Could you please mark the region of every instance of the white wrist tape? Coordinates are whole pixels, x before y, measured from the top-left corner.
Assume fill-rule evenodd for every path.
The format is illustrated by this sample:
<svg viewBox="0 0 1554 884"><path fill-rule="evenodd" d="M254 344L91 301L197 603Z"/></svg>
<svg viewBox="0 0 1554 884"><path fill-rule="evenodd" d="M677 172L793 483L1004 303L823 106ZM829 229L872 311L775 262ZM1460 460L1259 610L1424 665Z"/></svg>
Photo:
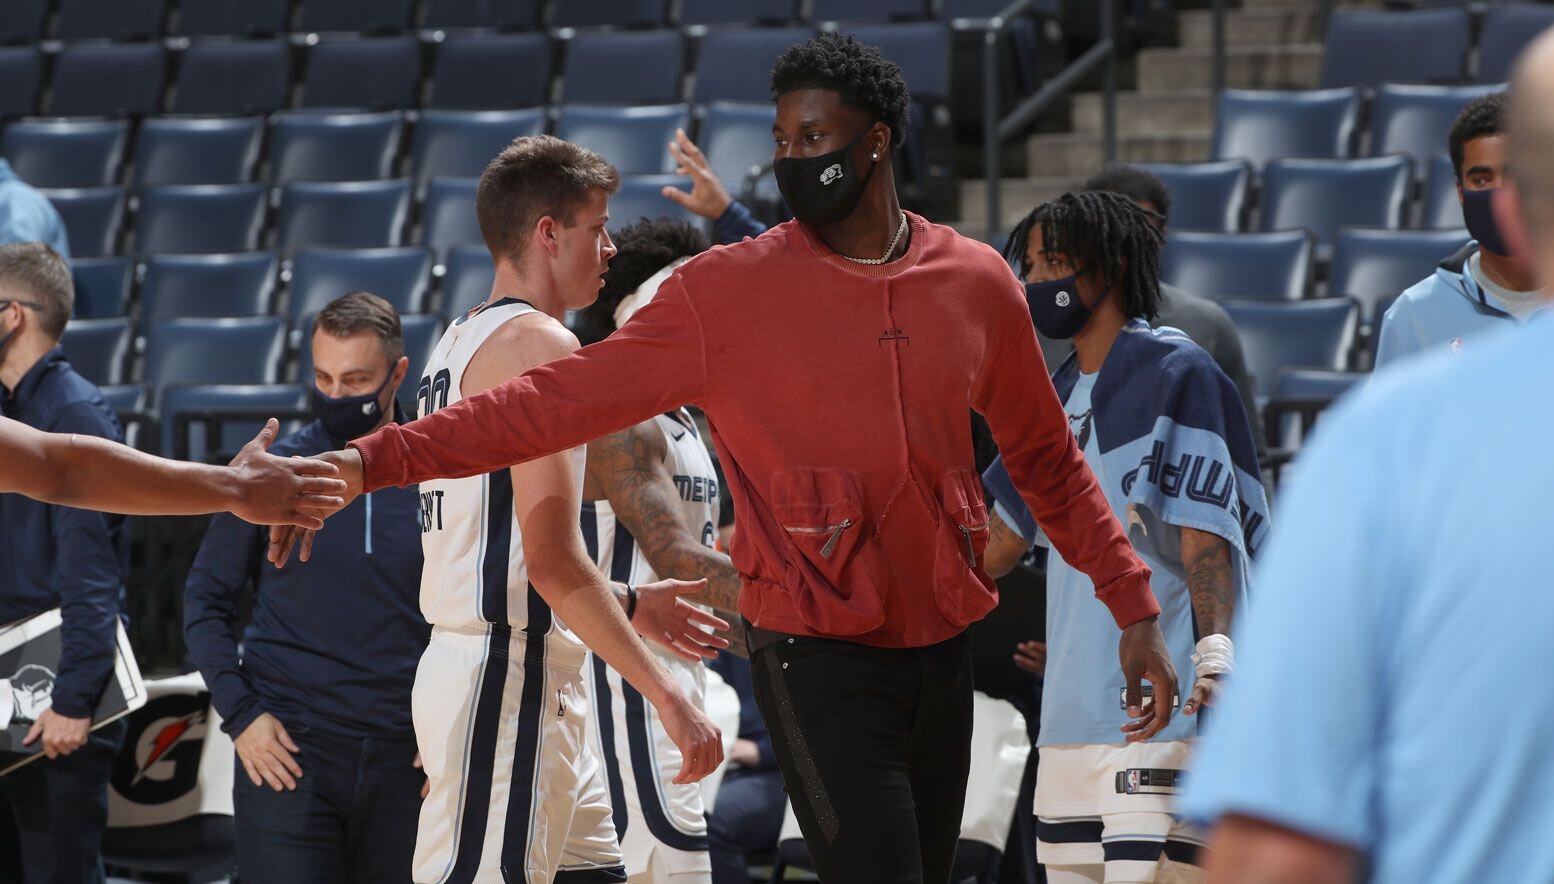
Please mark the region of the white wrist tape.
<svg viewBox="0 0 1554 884"><path fill-rule="evenodd" d="M1222 634L1213 634L1204 637L1198 641L1192 658L1196 668L1196 678L1232 673L1234 667L1234 647L1230 638Z"/></svg>

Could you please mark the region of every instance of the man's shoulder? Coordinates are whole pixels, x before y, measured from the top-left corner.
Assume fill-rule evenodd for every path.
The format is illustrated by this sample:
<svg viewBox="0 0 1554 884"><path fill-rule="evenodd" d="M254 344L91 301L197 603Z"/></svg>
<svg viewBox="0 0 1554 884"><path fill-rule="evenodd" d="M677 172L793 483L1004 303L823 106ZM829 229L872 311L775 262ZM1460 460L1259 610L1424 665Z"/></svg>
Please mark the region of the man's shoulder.
<svg viewBox="0 0 1554 884"><path fill-rule="evenodd" d="M106 401L100 389L64 362L46 379L40 391L47 395L47 404L41 428L52 431L87 433L117 440L122 437L116 414Z"/></svg>

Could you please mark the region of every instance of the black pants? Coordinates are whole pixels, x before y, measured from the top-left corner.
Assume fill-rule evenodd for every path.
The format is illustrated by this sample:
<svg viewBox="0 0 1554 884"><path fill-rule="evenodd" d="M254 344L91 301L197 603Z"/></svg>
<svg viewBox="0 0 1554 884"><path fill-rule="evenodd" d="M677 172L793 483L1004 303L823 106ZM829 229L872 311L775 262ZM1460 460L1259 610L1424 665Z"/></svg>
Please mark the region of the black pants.
<svg viewBox="0 0 1554 884"><path fill-rule="evenodd" d="M785 637L752 654L754 694L769 732L789 796L819 877L826 884L948 884L961 822L969 769L973 698L969 641L964 635L934 646L911 649L884 649L827 639Z"/></svg>
<svg viewBox="0 0 1554 884"><path fill-rule="evenodd" d="M413 738L394 740L353 738L326 734L290 723L287 730L301 751L294 757L304 773L295 791L276 792L268 785L254 787L240 760L235 759L234 799L239 873L246 884L339 884L343 882L371 882L375 884L409 883L425 775L413 766L416 750Z"/></svg>
<svg viewBox="0 0 1554 884"><path fill-rule="evenodd" d="M91 732L86 744L65 757L51 760L42 758L0 779L0 884L98 884L106 879L101 859L101 845L107 818L107 789L114 762L127 726L120 720Z"/></svg>

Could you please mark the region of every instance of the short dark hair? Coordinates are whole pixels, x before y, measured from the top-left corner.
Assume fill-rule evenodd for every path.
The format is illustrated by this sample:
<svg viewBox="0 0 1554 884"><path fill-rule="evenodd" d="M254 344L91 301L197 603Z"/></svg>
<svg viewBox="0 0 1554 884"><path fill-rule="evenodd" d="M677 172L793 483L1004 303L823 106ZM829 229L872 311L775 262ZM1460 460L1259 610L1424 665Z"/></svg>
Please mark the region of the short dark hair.
<svg viewBox="0 0 1554 884"><path fill-rule="evenodd" d="M777 59L770 79L773 101L790 92L811 89L829 90L838 94L842 104L862 110L890 128L892 147L899 147L903 142L910 115L908 90L900 67L885 58L878 47L862 44L854 36L835 33L822 33L800 44L790 46Z"/></svg>
<svg viewBox="0 0 1554 884"><path fill-rule="evenodd" d="M479 180L476 197L476 214L481 234L493 258L519 261L535 224L547 215L570 227L574 222L576 213L596 190L614 195L620 184L618 171L597 152L548 135L517 138L489 164Z"/></svg>
<svg viewBox="0 0 1554 884"><path fill-rule="evenodd" d="M1508 95L1504 90L1472 99L1464 106L1455 119L1450 130L1448 146L1453 168L1458 184L1462 181L1465 144L1475 139L1504 134L1509 106Z"/></svg>
<svg viewBox="0 0 1554 884"><path fill-rule="evenodd" d="M52 340L59 341L73 312L74 292L71 273L64 259L48 245L40 242L18 242L0 246L0 299L26 300L36 304L40 327Z"/></svg>
<svg viewBox="0 0 1554 884"><path fill-rule="evenodd" d="M1026 254L1030 231L1040 227L1045 251L1066 256L1078 273L1098 273L1109 290L1120 285L1123 311L1127 316L1153 320L1159 312L1159 253L1163 241L1161 216L1118 194L1096 191L1065 194L1056 200L1038 206L1017 225L1005 246L1004 256L1023 278L1027 275Z"/></svg>
<svg viewBox="0 0 1554 884"><path fill-rule="evenodd" d="M347 294L331 302L317 315L314 328L336 337L347 337L364 330L370 331L377 335L391 364L404 355L403 335L400 317L392 305L383 298L364 291L355 291Z"/></svg>
<svg viewBox="0 0 1554 884"><path fill-rule="evenodd" d="M1137 203L1148 202L1165 219L1169 218L1170 194L1164 183L1153 173L1140 167L1119 163L1112 163L1088 179L1083 186L1082 190L1107 192L1121 195Z"/></svg>
<svg viewBox="0 0 1554 884"><path fill-rule="evenodd" d="M579 338L589 343L602 339L614 330L614 313L621 302L651 277L675 260L699 254L709 248L708 238L700 228L683 220L660 217L652 219L645 218L624 228L614 239L617 251L610 264L597 300L582 312Z"/></svg>

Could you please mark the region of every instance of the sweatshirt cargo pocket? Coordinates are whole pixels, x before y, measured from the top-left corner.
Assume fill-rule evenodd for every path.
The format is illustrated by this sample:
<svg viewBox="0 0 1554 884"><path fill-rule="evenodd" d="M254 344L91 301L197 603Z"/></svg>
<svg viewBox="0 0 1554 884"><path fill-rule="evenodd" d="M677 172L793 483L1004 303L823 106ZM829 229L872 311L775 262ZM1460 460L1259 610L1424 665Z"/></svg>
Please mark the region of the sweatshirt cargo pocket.
<svg viewBox="0 0 1554 884"><path fill-rule="evenodd" d="M942 615L953 624L966 625L982 617L997 604L997 594L992 582L981 569L981 561L989 540L989 515L979 479L968 470L954 470L942 475L934 487L941 510L936 545L934 582L936 602Z"/></svg>
<svg viewBox="0 0 1554 884"><path fill-rule="evenodd" d="M786 538L788 553L784 568L784 584L789 588L795 609L805 624L818 632L836 635L856 635L877 628L883 621L883 569L877 545L871 542L864 512L862 479L852 471L799 469L780 472L773 477L774 512Z"/></svg>

